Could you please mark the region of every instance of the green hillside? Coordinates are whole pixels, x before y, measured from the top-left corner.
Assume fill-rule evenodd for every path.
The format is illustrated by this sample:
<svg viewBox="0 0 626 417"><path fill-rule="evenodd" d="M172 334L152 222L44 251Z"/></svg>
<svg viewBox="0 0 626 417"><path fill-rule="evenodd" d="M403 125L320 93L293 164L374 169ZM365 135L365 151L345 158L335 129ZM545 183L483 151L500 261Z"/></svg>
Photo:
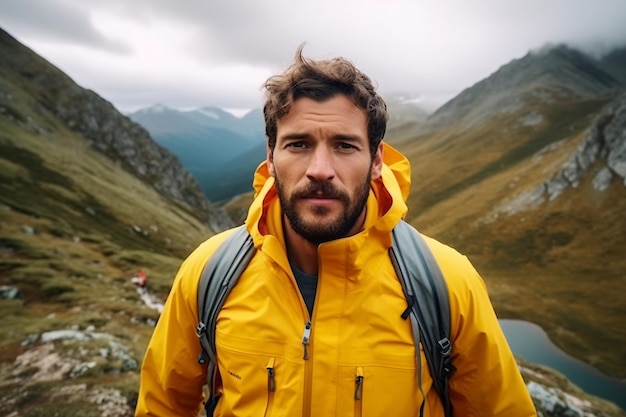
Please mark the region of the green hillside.
<svg viewBox="0 0 626 417"><path fill-rule="evenodd" d="M114 162L86 146L84 140L58 124L47 124L52 132L36 133L19 128L5 117L0 118L0 285L20 288L21 299L0 301L0 312L5 319L0 327L0 362L4 364L15 360L29 337L54 330L75 328L83 330L91 326L95 331L110 334L116 342L127 349L129 356L140 362L157 313L141 301L130 279L143 267L148 273L150 289L164 299L182 258L213 232L199 221L191 207L171 201L140 180L123 170ZM75 381L28 381L29 371L24 374L2 379L0 414L7 415L16 407L11 401L24 401L23 415L38 415L40 404L46 404L46 413L62 415L81 415L85 405L78 400L51 406L48 387L52 383L58 388L75 385ZM130 397L137 394L137 369L126 368L118 361L101 358L80 383L106 385L119 388ZM70 343L61 347L59 360L82 357ZM92 351L91 356L104 346L95 341L93 346L80 348Z"/></svg>
<svg viewBox="0 0 626 417"><path fill-rule="evenodd" d="M512 214L498 210L518 196L530 192L557 172L584 140L594 118L609 98L595 98L564 101L550 104L531 102L521 111L492 119L471 129L453 125L415 137L398 145L413 162L412 183L408 220L422 231L455 247L469 256L487 281L497 311L502 318L522 318L539 324L562 349L611 375L626 377L626 350L604 348L608 346L619 346L626 341L626 329L622 324L626 309L621 292L626 264L620 249L626 247L626 187L616 178L608 189L601 192L594 189L592 180L604 165L597 163L584 172L579 187L566 189L558 198ZM520 123L529 108L543 116L542 122L530 127Z"/></svg>

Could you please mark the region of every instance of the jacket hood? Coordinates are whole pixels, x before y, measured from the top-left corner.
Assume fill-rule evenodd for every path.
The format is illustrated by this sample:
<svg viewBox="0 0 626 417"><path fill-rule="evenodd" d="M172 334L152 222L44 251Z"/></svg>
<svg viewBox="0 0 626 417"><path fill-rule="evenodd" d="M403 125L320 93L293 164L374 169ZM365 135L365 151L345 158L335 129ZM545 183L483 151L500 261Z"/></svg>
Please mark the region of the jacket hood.
<svg viewBox="0 0 626 417"><path fill-rule="evenodd" d="M373 228L387 235L400 219L404 218L407 212L406 200L409 194L411 178L410 164L407 158L397 150L383 141L383 165L381 177L371 183L370 195L367 203L368 213L365 228ZM264 235L269 232L267 219L271 217L274 224L281 220L277 193L273 178L269 172L267 161L263 161L257 168L254 175L253 186L255 193L253 202L250 207L246 221L247 228L256 241L258 235Z"/></svg>

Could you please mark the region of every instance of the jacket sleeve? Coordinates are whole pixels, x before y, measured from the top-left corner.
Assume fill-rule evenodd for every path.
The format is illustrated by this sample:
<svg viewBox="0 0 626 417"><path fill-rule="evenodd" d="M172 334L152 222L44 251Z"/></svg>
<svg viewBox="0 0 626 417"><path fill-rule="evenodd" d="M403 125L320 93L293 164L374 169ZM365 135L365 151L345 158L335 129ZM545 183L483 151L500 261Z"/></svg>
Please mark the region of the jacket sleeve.
<svg viewBox="0 0 626 417"><path fill-rule="evenodd" d="M199 278L212 246L211 241L207 241L193 252L184 262L178 272L146 350L141 370L139 394L135 416L197 416L202 406L203 396L203 387L206 382L206 365L200 365L197 360L201 349L195 330L198 321L197 308L197 290Z"/></svg>
<svg viewBox="0 0 626 417"><path fill-rule="evenodd" d="M446 280L450 297L451 321L453 345L452 360L457 370L450 377L450 396L455 414L468 417L536 417L537 413L529 393L493 308L484 282L467 258L447 246L435 243L434 251Z"/></svg>

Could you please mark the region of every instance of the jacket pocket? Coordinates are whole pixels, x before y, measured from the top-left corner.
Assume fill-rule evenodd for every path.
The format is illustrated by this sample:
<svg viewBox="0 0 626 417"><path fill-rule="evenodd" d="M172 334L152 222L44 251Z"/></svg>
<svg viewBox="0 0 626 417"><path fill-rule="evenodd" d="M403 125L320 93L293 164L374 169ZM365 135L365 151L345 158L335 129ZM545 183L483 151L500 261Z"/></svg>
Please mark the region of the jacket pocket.
<svg viewBox="0 0 626 417"><path fill-rule="evenodd" d="M219 416L262 415L269 417L291 416L301 414L302 408L302 399L303 369L299 355L299 363L289 360L285 353L287 349L285 344L274 341L254 339L230 335L220 335L217 339L217 354L223 394L218 403L215 415ZM293 351L301 355L301 350L294 347Z"/></svg>
<svg viewBox="0 0 626 417"><path fill-rule="evenodd" d="M338 415L360 417L415 416L419 415L419 406L422 399L416 382L416 368L412 366L403 367L397 366L389 366L371 363L366 366L342 366L339 370L338 403Z"/></svg>

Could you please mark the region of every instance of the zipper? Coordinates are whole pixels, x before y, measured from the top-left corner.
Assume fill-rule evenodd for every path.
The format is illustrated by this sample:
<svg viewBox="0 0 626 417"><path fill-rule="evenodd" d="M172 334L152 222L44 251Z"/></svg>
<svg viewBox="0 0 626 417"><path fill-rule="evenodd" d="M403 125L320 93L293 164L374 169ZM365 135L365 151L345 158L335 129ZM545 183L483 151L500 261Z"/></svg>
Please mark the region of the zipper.
<svg viewBox="0 0 626 417"><path fill-rule="evenodd" d="M354 406L354 416L359 417L362 415L363 403L362 399L363 395L363 391L364 375L362 367L357 367L356 373L355 384L354 401L355 399Z"/></svg>
<svg viewBox="0 0 626 417"><path fill-rule="evenodd" d="M361 401L362 399L363 383L364 378L363 371L361 367L358 367L355 382L355 390L354 399L357 401Z"/></svg>
<svg viewBox="0 0 626 417"><path fill-rule="evenodd" d="M308 347L310 343L311 329L312 325L310 320L305 323L305 325L302 338L302 343L304 350L303 359L305 360L309 360Z"/></svg>
<svg viewBox="0 0 626 417"><path fill-rule="evenodd" d="M272 393L276 391L275 378L275 373L274 368L275 358L270 358L266 368L267 369L268 379L268 393Z"/></svg>
<svg viewBox="0 0 626 417"><path fill-rule="evenodd" d="M266 408L264 416L268 416L272 415L272 412L274 400L274 394L276 390L275 373L275 358L271 357L268 361L266 368L268 377L267 382L267 397Z"/></svg>
<svg viewBox="0 0 626 417"><path fill-rule="evenodd" d="M312 376L313 366L311 358L309 354L309 347L311 342L312 324L309 319L305 324L303 333L302 342L304 350L303 356L304 364L304 375L303 398L303 404L302 417L311 417L312 393Z"/></svg>

